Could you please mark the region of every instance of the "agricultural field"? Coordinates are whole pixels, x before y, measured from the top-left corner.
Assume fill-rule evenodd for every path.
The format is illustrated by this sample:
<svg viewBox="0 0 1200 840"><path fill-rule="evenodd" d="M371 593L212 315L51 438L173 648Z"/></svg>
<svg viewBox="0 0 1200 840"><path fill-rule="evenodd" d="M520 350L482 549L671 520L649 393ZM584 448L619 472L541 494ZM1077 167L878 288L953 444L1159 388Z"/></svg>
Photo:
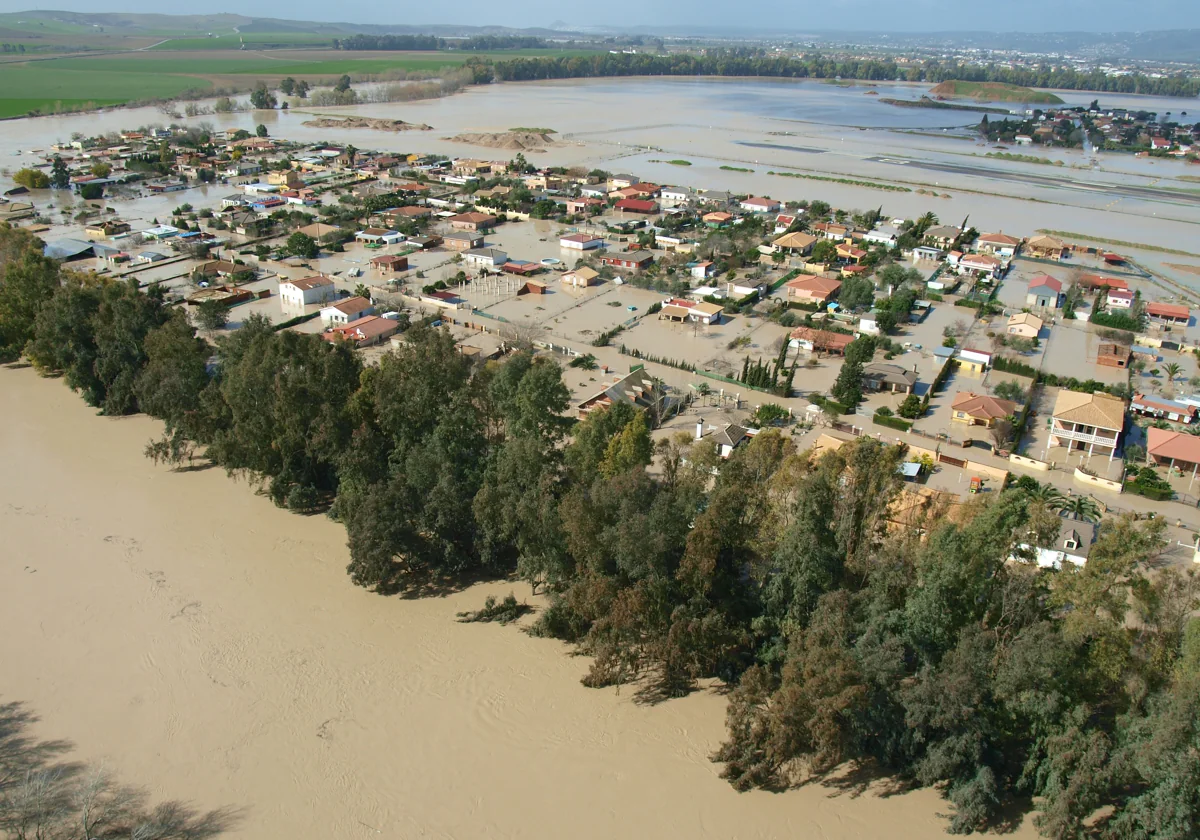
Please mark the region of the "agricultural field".
<svg viewBox="0 0 1200 840"><path fill-rule="evenodd" d="M983 101L995 101L1048 104L1062 104L1063 100L1054 94L1025 87L997 82L944 81L933 88L930 93L936 96L951 98L971 98Z"/></svg>
<svg viewBox="0 0 1200 840"><path fill-rule="evenodd" d="M277 33L262 33L252 32L236 33L230 32L220 34L215 37L197 37L193 35L165 40L153 46L151 50L162 52L175 51L214 50L239 50L244 42L247 50L259 48L304 47L329 46L334 36L326 34L281 32Z"/></svg>
<svg viewBox="0 0 1200 840"><path fill-rule="evenodd" d="M410 52L346 52L309 48L285 50L205 50L169 52L153 49L92 56L73 54L60 57L0 62L0 118L22 116L34 111L46 113L93 104L98 106L177 96L185 91L218 88L249 90L259 78L271 83L286 76L306 79L315 85L349 73L356 81L398 70L435 72L442 68L460 66L471 58L505 59L520 56L570 56L588 54L581 50L519 50L490 53L450 51Z"/></svg>

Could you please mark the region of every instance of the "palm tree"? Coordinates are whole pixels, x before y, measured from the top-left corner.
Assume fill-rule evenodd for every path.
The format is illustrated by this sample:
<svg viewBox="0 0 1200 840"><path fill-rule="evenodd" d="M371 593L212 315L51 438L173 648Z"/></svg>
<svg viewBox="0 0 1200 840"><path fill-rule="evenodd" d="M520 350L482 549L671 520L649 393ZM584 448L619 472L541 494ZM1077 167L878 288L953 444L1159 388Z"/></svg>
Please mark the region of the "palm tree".
<svg viewBox="0 0 1200 840"><path fill-rule="evenodd" d="M1039 484L1036 490L1026 490L1031 500L1043 503L1052 509L1060 509L1064 500L1063 494L1055 487L1052 484L1047 483L1043 484Z"/></svg>
<svg viewBox="0 0 1200 840"><path fill-rule="evenodd" d="M1097 522L1101 515L1099 508L1095 501L1088 496L1082 495L1077 495L1063 501L1059 508L1064 513L1068 514L1074 519L1092 523Z"/></svg>
<svg viewBox="0 0 1200 840"><path fill-rule="evenodd" d="M1182 367L1176 362L1172 362L1164 364L1163 369L1167 376L1169 381L1174 381L1182 371Z"/></svg>

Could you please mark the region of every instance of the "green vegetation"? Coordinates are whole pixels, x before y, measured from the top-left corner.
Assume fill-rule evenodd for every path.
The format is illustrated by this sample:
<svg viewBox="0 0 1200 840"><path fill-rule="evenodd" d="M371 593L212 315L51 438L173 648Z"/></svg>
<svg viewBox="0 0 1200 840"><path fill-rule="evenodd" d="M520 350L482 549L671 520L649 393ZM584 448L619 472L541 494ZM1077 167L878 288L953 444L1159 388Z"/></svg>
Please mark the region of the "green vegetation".
<svg viewBox="0 0 1200 840"><path fill-rule="evenodd" d="M1054 160L1038 156L1019 154L1000 152L988 152L985 156L989 158L994 158L1009 161L1046 165L1063 166L1064 162L1060 160Z"/></svg>
<svg viewBox="0 0 1200 840"><path fill-rule="evenodd" d="M753 173L755 170L749 168L730 166L732 165L723 165L718 168L724 171L729 171L745 173Z"/></svg>
<svg viewBox="0 0 1200 840"><path fill-rule="evenodd" d="M803 179L866 187L894 192L914 192L911 188L897 185L843 178L824 176L793 172L786 172L768 171L768 175L776 175L784 177Z"/></svg>
<svg viewBox="0 0 1200 840"><path fill-rule="evenodd" d="M974 105L957 104L936 100L925 95L916 100L905 100L890 98L883 98L878 101L882 103L898 107L969 111L999 114L1006 114L1010 112L1004 109Z"/></svg>
<svg viewBox="0 0 1200 840"><path fill-rule="evenodd" d="M1142 243L1096 237L1081 233L1048 229L1038 229L1038 233L1062 238L1077 239L1113 246L1138 249L1148 251L1173 255L1200 258L1200 254L1181 250L1168 248Z"/></svg>
<svg viewBox="0 0 1200 840"><path fill-rule="evenodd" d="M682 159L663 160L655 159L651 159L649 163L664 163L679 166L693 166L692 162Z"/></svg>
<svg viewBox="0 0 1200 840"><path fill-rule="evenodd" d="M154 72L136 72L102 69L92 66L73 68L61 68L58 61L40 61L27 64L0 64L0 117L22 116L32 112L53 113L117 104L133 100L172 97L191 89L209 88L212 84L206 80L178 75L166 75Z"/></svg>
<svg viewBox="0 0 1200 840"><path fill-rule="evenodd" d="M149 50L163 52L176 51L227 50L240 50L243 43L248 51L258 48L303 47L327 46L332 44L332 37L328 35L296 32L257 33L231 33L209 38L205 37L174 38L152 46Z"/></svg>
<svg viewBox="0 0 1200 840"><path fill-rule="evenodd" d="M558 132L553 129L541 127L514 127L509 129L509 132L516 133L549 134L555 134Z"/></svg>
<svg viewBox="0 0 1200 840"><path fill-rule="evenodd" d="M990 101L1002 101L1035 104L1063 104L1063 100L1055 94L1043 91L1034 90L1026 86L996 82L949 80L941 82L929 92L936 96L959 97L972 98Z"/></svg>

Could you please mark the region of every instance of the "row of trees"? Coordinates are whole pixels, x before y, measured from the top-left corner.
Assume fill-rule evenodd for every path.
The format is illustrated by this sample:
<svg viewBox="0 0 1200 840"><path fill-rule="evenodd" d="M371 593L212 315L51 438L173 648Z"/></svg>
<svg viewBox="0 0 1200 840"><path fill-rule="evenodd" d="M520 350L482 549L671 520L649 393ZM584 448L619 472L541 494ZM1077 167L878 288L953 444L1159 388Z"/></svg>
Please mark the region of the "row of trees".
<svg viewBox="0 0 1200 840"><path fill-rule="evenodd" d="M947 80L998 82L1023 86L1168 96L1194 97L1200 94L1200 82L1183 74L1155 79L1143 75L1109 76L1100 71L1081 72L1070 68L1048 69L1027 69L998 66L976 67L950 62L927 61L919 68L898 66L894 61L867 59L835 60L820 56L795 58L717 51L705 55L685 54L662 55L613 53L566 57L556 56L524 57L498 61L488 65L495 81L518 81L542 79L646 75L775 77L828 79L837 78L876 81L902 80L935 84Z"/></svg>
<svg viewBox="0 0 1200 840"><path fill-rule="evenodd" d="M407 51L427 51L446 50L483 51L521 49L545 49L548 45L544 39L532 36L483 35L462 39L445 39L428 35L375 35L357 34L347 38L333 40L333 48L342 50Z"/></svg>
<svg viewBox="0 0 1200 840"><path fill-rule="evenodd" d="M181 462L199 446L211 461L259 481L276 502L304 512L331 507L347 529L352 581L383 591L456 581L479 574L519 576L550 595L534 631L572 642L592 657L587 686L631 685L647 699L674 697L715 676L732 686L728 738L715 757L735 787L777 787L824 774L847 760L869 763L912 784L938 786L954 804L953 831L981 830L1033 801L1040 830L1054 839L1093 836L1191 838L1200 815L1200 630L1197 576L1150 568L1162 546L1159 522L1108 522L1085 567L1054 573L1008 559L1057 536L1061 520L1035 488L1013 487L952 517L934 508L918 521L893 522L902 449L865 438L815 459L775 429L766 429L721 462L709 444L682 436L653 444L645 412L620 402L572 426L565 416L569 395L556 362L520 351L505 361L474 369L443 330L413 327L404 344L370 368L347 346L283 330L255 318L211 349L156 291L61 272L27 233L0 228L0 349L55 371L105 414L145 411L164 420L164 436L147 447L152 458Z"/></svg>

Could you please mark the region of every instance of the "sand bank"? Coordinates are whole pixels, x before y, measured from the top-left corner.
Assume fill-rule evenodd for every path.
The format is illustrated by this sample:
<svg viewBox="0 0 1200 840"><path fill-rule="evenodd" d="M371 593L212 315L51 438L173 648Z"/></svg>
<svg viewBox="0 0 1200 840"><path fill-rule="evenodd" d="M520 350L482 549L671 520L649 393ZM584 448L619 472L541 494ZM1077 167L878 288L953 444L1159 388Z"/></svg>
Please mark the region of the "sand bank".
<svg viewBox="0 0 1200 840"><path fill-rule="evenodd" d="M344 531L326 518L287 514L216 470L173 474L144 461L140 451L157 426L146 418L100 419L58 381L40 379L30 370L0 369L0 534L0 654L2 699L24 701L42 717L37 734L73 740L80 758L107 758L128 782L148 785L154 795L242 809L242 820L225 838L666 838L929 838L941 835L946 805L930 790L883 798L820 786L778 794L733 792L706 758L722 737L724 699L706 692L653 707L637 706L625 695L583 688L577 681L587 667L556 642L531 638L513 628L455 623L455 611L478 607L489 592L506 593L510 586L477 586L467 592L418 600L387 599L354 589L345 577Z"/></svg>
<svg viewBox="0 0 1200 840"><path fill-rule="evenodd" d="M462 143L489 148L516 151L539 151L548 146L555 145L554 140L549 134L534 132L517 132L512 131L493 133L466 133L444 138L445 141Z"/></svg>

